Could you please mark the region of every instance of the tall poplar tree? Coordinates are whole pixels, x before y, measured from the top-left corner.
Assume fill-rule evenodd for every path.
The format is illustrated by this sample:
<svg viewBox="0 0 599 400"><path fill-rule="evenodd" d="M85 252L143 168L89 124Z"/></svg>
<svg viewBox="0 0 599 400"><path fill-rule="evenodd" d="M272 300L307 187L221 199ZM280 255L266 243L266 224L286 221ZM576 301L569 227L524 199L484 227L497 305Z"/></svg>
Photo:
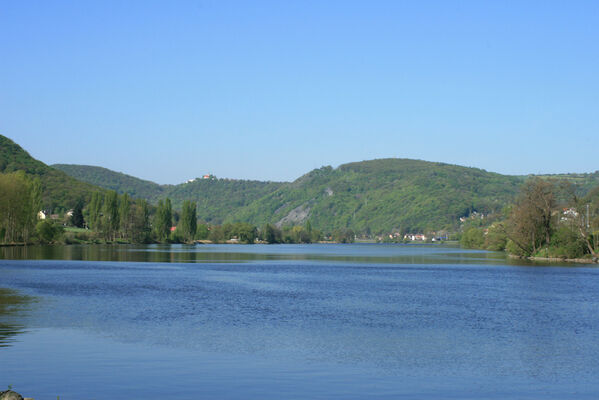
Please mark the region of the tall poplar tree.
<svg viewBox="0 0 599 400"><path fill-rule="evenodd" d="M73 213L71 217L71 223L76 227L82 228L84 226L85 220L84 222L83 212L82 212L84 204L82 199L81 198L77 200L77 201L74 208L73 209Z"/></svg>
<svg viewBox="0 0 599 400"><path fill-rule="evenodd" d="M125 238L129 237L131 221L130 222L131 205L131 201L127 193L124 193L119 199L119 213L120 227L121 237Z"/></svg>
<svg viewBox="0 0 599 400"><path fill-rule="evenodd" d="M187 243L193 240L195 236L197 228L197 218L196 203L186 200L183 203L181 217L179 221L178 227L178 231L182 237Z"/></svg>
<svg viewBox="0 0 599 400"><path fill-rule="evenodd" d="M130 239L136 243L145 243L149 241L150 232L149 213L149 208L147 202L142 199L138 200L132 205L131 212Z"/></svg>
<svg viewBox="0 0 599 400"><path fill-rule="evenodd" d="M170 199L166 198L164 201L160 200L157 209L154 220L154 227L156 236L159 241L165 241L169 238L170 229L172 225L172 208Z"/></svg>
<svg viewBox="0 0 599 400"><path fill-rule="evenodd" d="M119 227L119 218L118 199L118 195L116 191L108 191L105 196L104 200L103 213L103 229L106 239L114 240Z"/></svg>
<svg viewBox="0 0 599 400"><path fill-rule="evenodd" d="M90 226L90 228L96 231L101 231L101 218L103 203L101 193L96 191L92 195L89 207L89 218L88 223Z"/></svg>

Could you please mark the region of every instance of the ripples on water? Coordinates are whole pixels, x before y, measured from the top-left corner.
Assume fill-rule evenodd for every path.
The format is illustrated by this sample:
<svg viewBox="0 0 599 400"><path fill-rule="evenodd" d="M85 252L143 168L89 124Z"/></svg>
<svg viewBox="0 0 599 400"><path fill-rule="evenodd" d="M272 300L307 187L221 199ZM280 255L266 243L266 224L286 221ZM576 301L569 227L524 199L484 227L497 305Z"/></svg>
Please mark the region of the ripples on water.
<svg viewBox="0 0 599 400"><path fill-rule="evenodd" d="M73 368L61 367L65 375L92 365L94 370L81 384L69 383L70 393L84 394L91 383L113 378L117 387L131 387L151 398L162 390L145 381L167 382L166 392L175 385L183 398L247 398L252 393L260 398L393 398L404 395L408 398L470 397L593 398L599 394L599 332L598 269L585 267L552 267L513 265L499 254L435 246L340 245L289 246L90 246L4 249L3 258L30 258L26 260L0 260L0 286L11 288L11 294L40 300L27 312L9 316L18 342L0 350L0 356L27 361L19 371L11 373L2 365L0 375L27 384L29 374L41 374L34 358L41 352L49 357L60 355ZM38 390L60 389L58 372L49 379L39 379ZM107 363L123 373L116 377L103 369ZM111 398L119 398L114 390L104 389ZM26 327L31 333L17 334Z"/></svg>

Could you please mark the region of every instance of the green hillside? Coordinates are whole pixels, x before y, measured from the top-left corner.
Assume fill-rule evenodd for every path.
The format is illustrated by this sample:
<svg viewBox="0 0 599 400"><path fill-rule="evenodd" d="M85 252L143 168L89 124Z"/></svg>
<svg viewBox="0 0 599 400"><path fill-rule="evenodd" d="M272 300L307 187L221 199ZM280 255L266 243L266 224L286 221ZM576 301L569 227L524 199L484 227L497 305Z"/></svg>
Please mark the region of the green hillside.
<svg viewBox="0 0 599 400"><path fill-rule="evenodd" d="M513 199L522 181L520 177L507 176L467 167L407 159L380 159L342 165L335 169L328 167L314 170L295 181L282 187L231 216L229 221L246 221L259 225L269 222L281 225L303 223L309 220L313 227L328 231L338 228L350 228L358 232L388 232L394 229L413 231L447 228L457 225L460 217L467 216L473 211L486 214L499 211Z"/></svg>
<svg viewBox="0 0 599 400"><path fill-rule="evenodd" d="M200 179L177 185L161 185L99 167L58 164L53 169L34 159L10 139L0 136L0 172L23 170L42 179L45 206L53 208L57 206L70 207L79 196L87 199L96 186L128 194L135 198L144 198L155 204L159 199L170 198L175 209L180 209L184 200L196 201L198 219L218 225L224 222L248 222L258 226L268 223L274 223L280 226L303 224L309 221L313 227L329 232L339 228L350 228L359 233L375 233L399 230L410 232L456 228L459 224L459 219L475 212L486 214L499 212L503 207L511 203L520 185L530 176L508 176L468 167L407 159L382 159L345 164L337 168L323 167L312 171L293 182L288 183L222 179ZM580 197L599 185L599 172L589 174L570 174L548 175L542 177L573 182Z"/></svg>
<svg viewBox="0 0 599 400"><path fill-rule="evenodd" d="M42 200L44 208L51 210L58 207L67 208L73 207L78 198L82 198L87 202L90 198L92 192L100 189L88 183L81 182L71 177L63 172L52 168L30 156L24 149L7 137L0 135L0 173L7 173L22 170L32 176L36 176L40 178L43 190L43 198Z"/></svg>
<svg viewBox="0 0 599 400"><path fill-rule="evenodd" d="M54 167L79 180L121 193L127 193L134 198L143 198L155 204L161 199L170 198L174 208L180 210L184 200L190 200L197 203L198 219L211 223L220 224L229 215L272 192L281 186L281 183L243 180L221 179L197 179L191 182L175 185L161 185L118 172L100 167L82 165L56 164Z"/></svg>
<svg viewBox="0 0 599 400"><path fill-rule="evenodd" d="M278 182L269 182L226 179L196 179L195 181L170 187L163 197L169 197L175 209L180 209L184 200L190 200L197 203L197 214L199 219L211 223L220 224L232 214L246 207L257 200L277 190L283 184Z"/></svg>
<svg viewBox="0 0 599 400"><path fill-rule="evenodd" d="M107 189L116 191L120 194L126 193L135 198L142 198L153 201L160 197L168 189L168 185L160 185L153 182L140 179L120 172L116 172L103 167L82 165L66 164L54 164L52 167L59 170L76 179Z"/></svg>

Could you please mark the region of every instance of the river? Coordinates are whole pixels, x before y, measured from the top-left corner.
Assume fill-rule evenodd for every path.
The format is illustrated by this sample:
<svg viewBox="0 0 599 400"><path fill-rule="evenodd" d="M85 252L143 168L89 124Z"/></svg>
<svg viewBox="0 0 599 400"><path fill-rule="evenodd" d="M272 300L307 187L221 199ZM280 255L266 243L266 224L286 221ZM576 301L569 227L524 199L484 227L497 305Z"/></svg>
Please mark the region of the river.
<svg viewBox="0 0 599 400"><path fill-rule="evenodd" d="M599 268L589 265L547 264L509 260L501 253L474 251L439 245L316 244L312 245L256 245L40 246L0 248L0 383L35 399L161 399L167 397L183 399L427 399L452 398L595 399L599 397Z"/></svg>

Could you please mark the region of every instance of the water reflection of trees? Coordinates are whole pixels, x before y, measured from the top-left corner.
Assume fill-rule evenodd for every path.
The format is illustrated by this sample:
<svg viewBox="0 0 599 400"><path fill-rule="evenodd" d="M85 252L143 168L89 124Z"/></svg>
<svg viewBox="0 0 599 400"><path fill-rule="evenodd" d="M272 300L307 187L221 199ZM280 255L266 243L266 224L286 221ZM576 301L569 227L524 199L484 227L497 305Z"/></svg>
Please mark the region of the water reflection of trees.
<svg viewBox="0 0 599 400"><path fill-rule="evenodd" d="M394 254L383 253L379 254L365 253L346 253L344 249L337 252L322 253L317 246L311 251L304 251L304 246L290 251L279 251L276 245L272 247L256 247L240 245L221 245L205 246L156 244L152 245L98 245L42 246L16 246L0 247L0 259L21 260L67 260L162 263L200 263L270 261L298 261L302 260L317 261L348 262L386 264L472 264L494 262L501 264L506 264L505 256L501 253L452 251L426 252L403 251L415 248L409 245L398 245L395 249L400 251Z"/></svg>
<svg viewBox="0 0 599 400"><path fill-rule="evenodd" d="M0 288L0 348L10 346L13 341L15 336L25 331L25 327L22 325L14 322L14 320L26 310L33 300L31 297L18 294L16 291L8 289Z"/></svg>

